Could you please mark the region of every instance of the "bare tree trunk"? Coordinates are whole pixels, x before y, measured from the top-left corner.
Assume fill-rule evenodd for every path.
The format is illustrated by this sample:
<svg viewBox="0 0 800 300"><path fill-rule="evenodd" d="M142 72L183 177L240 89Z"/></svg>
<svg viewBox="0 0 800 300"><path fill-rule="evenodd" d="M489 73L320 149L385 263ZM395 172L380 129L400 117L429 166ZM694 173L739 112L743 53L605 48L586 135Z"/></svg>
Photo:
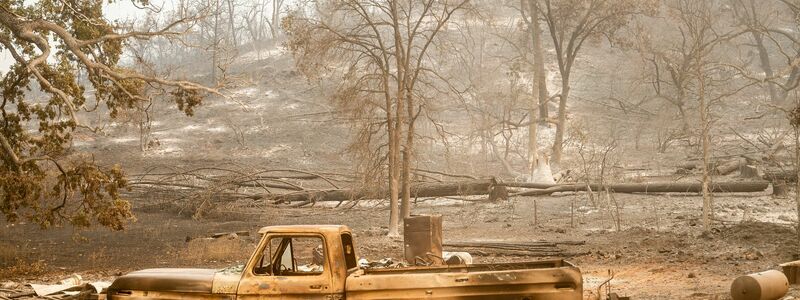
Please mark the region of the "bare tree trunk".
<svg viewBox="0 0 800 300"><path fill-rule="evenodd" d="M403 134L399 130L404 128L408 131L411 127L410 111L406 116L404 111L407 105L411 105L407 88L408 82L408 58L405 54L406 49L400 29L400 15L398 12L396 1L390 1L391 9L392 24L394 32L395 55L397 88L396 99L396 123L397 137L396 141L398 150L402 148L402 162L398 161L400 165L401 192L400 212L402 217L407 217L410 213L410 157L411 145L407 142L414 139L408 137L412 132L406 132L406 144L400 146L400 141Z"/></svg>
<svg viewBox="0 0 800 300"><path fill-rule="evenodd" d="M412 151L411 143L413 143L412 129L413 125L410 122L406 131L406 141L402 151L401 174L402 185L400 208L400 213L403 218L408 218L410 215L411 180L410 166L411 162L411 149Z"/></svg>
<svg viewBox="0 0 800 300"><path fill-rule="evenodd" d="M563 149L563 144L566 122L566 106L569 93L569 81L568 76L562 79L562 92L560 96L558 111L558 118L552 153L551 164L551 168L556 172L560 171L560 166Z"/></svg>
<svg viewBox="0 0 800 300"><path fill-rule="evenodd" d="M416 116L414 112L414 99L409 91L406 95L407 109L408 114L407 119L406 141L403 153L403 170L402 168L403 176L403 189L402 194L403 196L401 204L401 212L403 217L406 218L410 217L411 207L410 196L411 198L411 175L412 163L414 152L414 140Z"/></svg>
<svg viewBox="0 0 800 300"><path fill-rule="evenodd" d="M686 111L683 105L683 104L677 106L679 114L681 118L682 122L682 130L684 135L690 135L691 130L690 129L689 117L687 116ZM684 99L685 99L685 97L681 91L679 98L680 99ZM685 102L682 100L681 100L680 104Z"/></svg>
<svg viewBox="0 0 800 300"><path fill-rule="evenodd" d="M280 26L279 22L280 16L280 11L282 7L284 0L273 0L273 7L271 20L270 32L273 39L277 37L278 32L276 28L276 27Z"/></svg>
<svg viewBox="0 0 800 300"><path fill-rule="evenodd" d="M544 125L548 125L547 120L549 116L548 107L549 93L547 87L547 72L544 66L544 55L542 41L542 32L538 18L540 14L538 5L536 4L535 0L528 0L529 9L531 16L531 28L533 47L534 73L535 81L534 85L538 92L539 118L539 124Z"/></svg>
<svg viewBox="0 0 800 300"><path fill-rule="evenodd" d="M705 79L702 75L702 65L698 57L697 71L698 89L700 116L703 159L702 189L703 201L703 224L705 232L710 232L712 224L713 210L712 194L709 188L711 181L711 161L710 124L708 106L705 97Z"/></svg>
<svg viewBox="0 0 800 300"><path fill-rule="evenodd" d="M399 209L399 186L400 182L399 161L399 152L400 126L402 122L401 115L397 113L400 108L393 109L393 98L390 91L390 71L388 65L384 67L383 76L383 88L385 95L385 109L387 117L388 143L388 160L390 211L390 220L388 236L393 237L399 237L400 212ZM386 61L387 65L390 62Z"/></svg>
<svg viewBox="0 0 800 300"><path fill-rule="evenodd" d="M742 3L734 6L735 8L743 9L742 14L736 13L735 15L739 16L740 22L744 23L748 28L754 41L753 47L754 46L758 52L760 65L766 78L770 78L774 76L774 72L771 63L769 51L767 49L764 44L764 36L759 25L761 21L759 19L758 11L756 8L757 2L760 6L761 1L754 0L750 0L749 3ZM775 83L773 82L767 82L767 87L772 103L776 104L785 99L786 94L779 92ZM744 6L749 4L749 7L735 7L739 5Z"/></svg>
<svg viewBox="0 0 800 300"><path fill-rule="evenodd" d="M212 58L211 64L212 70L211 69L212 84L215 85L217 84L217 78L216 71L219 57L218 53L219 49L219 19L220 9L219 0L215 0L214 3L215 7L214 8L215 12L214 13L214 24L212 52L213 53Z"/></svg>
<svg viewBox="0 0 800 300"><path fill-rule="evenodd" d="M759 53L759 59L761 67L765 73L765 78L770 78L774 76L774 72L772 68L768 50L764 46L762 33L756 31L752 31L751 33L755 41L755 45ZM774 104L780 103L782 100L773 82L767 82L767 86L771 101Z"/></svg>
<svg viewBox="0 0 800 300"><path fill-rule="evenodd" d="M389 135L389 145L388 162L389 166L388 170L389 174L389 187L390 207L389 236L395 237L399 236L399 186L398 145L397 141L399 138L397 123L394 119L390 100L387 99L387 124Z"/></svg>
<svg viewBox="0 0 800 300"><path fill-rule="evenodd" d="M392 197L397 198L396 202L392 209L397 211L399 220L405 217L404 213L406 202L407 193L406 192L409 188L408 178L404 177L405 173L403 169L404 168L402 158L404 150L401 142L403 134L404 117L401 113L402 108L398 108L397 114L395 116L395 125L394 140L395 148L393 156L395 167L393 171L393 176L392 180L396 182L395 191L392 192L397 194ZM395 105L401 106L399 102Z"/></svg>
<svg viewBox="0 0 800 300"><path fill-rule="evenodd" d="M532 181L534 173L537 166L538 156L538 134L537 130L538 124L531 119L529 126L528 157L529 172ZM538 104L535 97L532 98L531 106L529 109L529 114L532 119L535 115Z"/></svg>
<svg viewBox="0 0 800 300"><path fill-rule="evenodd" d="M532 181L537 166L538 158L538 124L547 124L547 102L548 94L546 82L546 72L544 68L543 54L543 50L541 37L542 33L538 19L539 15L538 6L533 0L528 0L526 3L530 14L529 35L532 41L534 71L533 95L529 110L530 119L528 149L529 169ZM537 110L539 111L539 119L537 124L535 118Z"/></svg>
<svg viewBox="0 0 800 300"><path fill-rule="evenodd" d="M795 166L796 178L800 178L800 128L794 125L795 154ZM798 235L798 249L800 249L800 180L796 180L795 185L795 191L796 211L798 218L798 222L796 230Z"/></svg>
<svg viewBox="0 0 800 300"><path fill-rule="evenodd" d="M227 0L228 7L229 23L230 35L232 39L233 46L234 48L238 47L238 43L237 32L235 24L235 17L234 0Z"/></svg>
<svg viewBox="0 0 800 300"><path fill-rule="evenodd" d="M393 141L395 150L392 158L394 161L395 168L393 172L392 180L397 182L395 189L402 188L397 191L402 197L400 204L401 208L398 212L398 217L402 215L403 208L407 194L401 192L407 190L408 178L402 178L402 165L400 158L402 130L406 122L404 117L405 101L405 79L406 65L404 55L404 48L402 42L402 36L400 32L399 16L396 1L391 1L391 15L393 22L392 26L394 31L395 57L396 71L395 75L397 83L397 88L395 104L395 129ZM398 209L396 201L392 207L393 211ZM393 195L392 198L398 197Z"/></svg>
<svg viewBox="0 0 800 300"><path fill-rule="evenodd" d="M394 114L392 96L390 92L390 83L389 85L390 76L388 66L384 68L383 79L383 87L385 95L386 114L386 118L388 134L388 166L389 184L390 214L389 229L388 236L393 237L399 237L399 190L399 147L399 140L400 136L399 131L400 120Z"/></svg>

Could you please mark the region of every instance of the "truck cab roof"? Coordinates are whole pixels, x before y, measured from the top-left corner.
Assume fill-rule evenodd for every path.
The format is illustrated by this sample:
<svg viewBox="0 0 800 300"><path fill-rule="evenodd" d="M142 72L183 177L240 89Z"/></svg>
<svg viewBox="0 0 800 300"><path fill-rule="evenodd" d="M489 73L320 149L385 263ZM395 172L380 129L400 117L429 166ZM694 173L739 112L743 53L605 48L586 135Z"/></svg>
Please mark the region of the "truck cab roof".
<svg viewBox="0 0 800 300"><path fill-rule="evenodd" d="M268 232L279 233L312 233L335 234L340 234L346 232L350 232L349 227L342 225L278 225L276 226L269 226L263 227L257 232L260 234L264 234Z"/></svg>

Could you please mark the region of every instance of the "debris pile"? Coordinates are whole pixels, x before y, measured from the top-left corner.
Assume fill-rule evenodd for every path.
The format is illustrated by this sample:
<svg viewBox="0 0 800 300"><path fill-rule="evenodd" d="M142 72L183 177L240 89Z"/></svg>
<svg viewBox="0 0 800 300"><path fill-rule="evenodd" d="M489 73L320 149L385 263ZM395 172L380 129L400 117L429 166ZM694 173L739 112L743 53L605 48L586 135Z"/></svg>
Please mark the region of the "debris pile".
<svg viewBox="0 0 800 300"><path fill-rule="evenodd" d="M364 269L382 269L401 268L408 267L408 264L401 262L396 262L390 258L386 258L376 261L369 261L364 258L358 260L359 266Z"/></svg>
<svg viewBox="0 0 800 300"><path fill-rule="evenodd" d="M68 278L62 279L56 284L31 284L23 285L8 281L2 283L2 288L0 288L0 299L44 299L55 300L92 299L91 295L95 295L104 291L110 284L110 282L90 282L84 281L80 275L74 274Z"/></svg>
<svg viewBox="0 0 800 300"><path fill-rule="evenodd" d="M473 264L473 259L471 254L467 252L450 252L444 251L442 257L446 265L466 265Z"/></svg>

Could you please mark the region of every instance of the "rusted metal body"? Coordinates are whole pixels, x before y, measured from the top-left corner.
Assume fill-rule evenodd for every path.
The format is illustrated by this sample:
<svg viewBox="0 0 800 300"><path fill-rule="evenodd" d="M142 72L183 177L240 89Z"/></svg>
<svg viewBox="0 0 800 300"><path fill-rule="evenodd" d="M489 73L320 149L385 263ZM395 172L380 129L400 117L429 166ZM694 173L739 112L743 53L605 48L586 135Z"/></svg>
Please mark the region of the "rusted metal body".
<svg viewBox="0 0 800 300"><path fill-rule="evenodd" d="M442 215L420 215L418 216L411 216L404 219L404 252L405 260L412 265L422 264L441 263L443 251L442 242Z"/></svg>
<svg viewBox="0 0 800 300"><path fill-rule="evenodd" d="M217 270L211 269L166 269L149 269L133 272L115 281L111 288L123 290L128 290L134 288L157 291L186 292L191 292L212 293L212 285L213 279Z"/></svg>
<svg viewBox="0 0 800 300"><path fill-rule="evenodd" d="M563 260L551 260L523 263L480 265L437 266L374 270L358 268L351 232L346 226L323 225L319 226L282 226L261 228L262 238L253 254L240 273L201 269L150 269L131 273L117 279L108 290L108 300L193 299L211 300L300 299L541 299L578 300L582 298L582 277L579 269ZM321 257L313 251L320 251L318 247L299 248L302 240L322 243ZM311 267L299 264L308 257ZM320 260L324 263L320 266L314 264Z"/></svg>
<svg viewBox="0 0 800 300"><path fill-rule="evenodd" d="M731 295L734 300L776 300L781 298L788 292L789 284L787 278L782 272L775 270L768 271L741 276L735 279L731 286Z"/></svg>

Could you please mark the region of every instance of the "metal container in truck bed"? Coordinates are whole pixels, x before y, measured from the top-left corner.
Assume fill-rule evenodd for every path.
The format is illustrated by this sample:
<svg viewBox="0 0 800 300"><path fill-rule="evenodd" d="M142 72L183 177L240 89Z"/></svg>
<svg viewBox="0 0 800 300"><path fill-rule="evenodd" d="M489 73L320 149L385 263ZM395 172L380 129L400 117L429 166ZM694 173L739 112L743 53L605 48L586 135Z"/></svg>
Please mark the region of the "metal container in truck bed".
<svg viewBox="0 0 800 300"><path fill-rule="evenodd" d="M351 231L346 226L324 225L274 226L261 229L262 238L252 256L239 272L198 269L152 269L134 272L117 278L108 289L107 296L110 300L191 299L249 300L290 299L457 299L577 300L582 299L582 277L579 269L563 260L547 260L525 263L464 265L454 266L414 267L391 269L362 269L358 266Z"/></svg>

